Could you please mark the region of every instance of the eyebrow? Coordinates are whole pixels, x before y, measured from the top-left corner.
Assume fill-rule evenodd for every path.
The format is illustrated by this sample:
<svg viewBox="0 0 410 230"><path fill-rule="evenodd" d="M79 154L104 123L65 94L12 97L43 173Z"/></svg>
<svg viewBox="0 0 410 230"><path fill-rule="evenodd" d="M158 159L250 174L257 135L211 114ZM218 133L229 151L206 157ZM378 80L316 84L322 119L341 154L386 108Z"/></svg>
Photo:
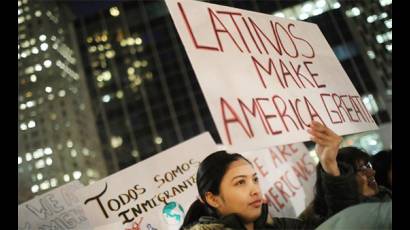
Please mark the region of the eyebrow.
<svg viewBox="0 0 410 230"><path fill-rule="evenodd" d="M231 181L235 180L236 178L240 178L245 177L246 179L247 175L239 175L234 177L233 177ZM253 177L257 176L257 173L255 173L251 176Z"/></svg>

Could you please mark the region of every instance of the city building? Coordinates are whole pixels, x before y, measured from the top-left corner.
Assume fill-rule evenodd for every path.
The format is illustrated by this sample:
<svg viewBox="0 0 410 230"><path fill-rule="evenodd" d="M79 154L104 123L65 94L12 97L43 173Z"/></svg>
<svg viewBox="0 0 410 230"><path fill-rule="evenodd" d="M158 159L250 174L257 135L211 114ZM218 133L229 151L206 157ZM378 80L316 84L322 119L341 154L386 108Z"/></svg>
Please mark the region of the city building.
<svg viewBox="0 0 410 230"><path fill-rule="evenodd" d="M80 180L84 185L108 175L102 154L94 117L90 104L90 100L83 73L77 56L78 52L73 44L73 28L69 21L71 17L65 6L56 2L46 1L18 0L18 80L19 84L18 95L18 202L21 203L55 187L73 180Z"/></svg>

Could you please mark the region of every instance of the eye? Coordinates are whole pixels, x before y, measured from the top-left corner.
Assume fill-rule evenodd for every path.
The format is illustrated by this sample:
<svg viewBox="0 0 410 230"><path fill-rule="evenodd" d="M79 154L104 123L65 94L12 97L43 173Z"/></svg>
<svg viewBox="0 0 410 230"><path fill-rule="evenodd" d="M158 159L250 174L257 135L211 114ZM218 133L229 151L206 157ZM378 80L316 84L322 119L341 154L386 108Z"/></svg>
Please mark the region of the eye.
<svg viewBox="0 0 410 230"><path fill-rule="evenodd" d="M239 180L235 183L235 186L242 185L243 185L247 182L243 179Z"/></svg>
<svg viewBox="0 0 410 230"><path fill-rule="evenodd" d="M255 183L258 183L259 181L258 177L254 177L253 180Z"/></svg>

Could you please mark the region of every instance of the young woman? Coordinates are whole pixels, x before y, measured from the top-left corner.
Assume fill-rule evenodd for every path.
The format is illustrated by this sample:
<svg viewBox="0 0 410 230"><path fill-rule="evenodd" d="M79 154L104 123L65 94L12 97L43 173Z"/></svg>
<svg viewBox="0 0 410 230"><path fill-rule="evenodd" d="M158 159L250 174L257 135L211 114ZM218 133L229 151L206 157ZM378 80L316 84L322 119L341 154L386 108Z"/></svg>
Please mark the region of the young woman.
<svg viewBox="0 0 410 230"><path fill-rule="evenodd" d="M256 172L249 161L239 154L229 154L224 151L219 151L210 155L202 161L198 169L197 176L197 186L200 198L193 203L188 211L181 229L196 230L201 230L210 229L214 230L223 229L244 229L248 230L259 229L304 229L309 227L299 219L283 218L269 218L267 204L264 203L263 196L260 189ZM316 142L316 150L325 171L332 176L339 176L340 173L337 166L336 159L337 151L341 142L342 138L323 125L317 122L312 122L308 131L312 136L312 140Z"/></svg>

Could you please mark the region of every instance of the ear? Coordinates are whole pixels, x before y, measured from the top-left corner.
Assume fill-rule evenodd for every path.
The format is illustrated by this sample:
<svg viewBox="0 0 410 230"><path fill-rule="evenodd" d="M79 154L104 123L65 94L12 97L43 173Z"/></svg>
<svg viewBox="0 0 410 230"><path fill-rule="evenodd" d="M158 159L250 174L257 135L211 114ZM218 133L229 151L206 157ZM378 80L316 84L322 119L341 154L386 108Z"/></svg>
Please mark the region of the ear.
<svg viewBox="0 0 410 230"><path fill-rule="evenodd" d="M211 193L212 192L207 192L206 191L205 196L206 203L213 207L217 209L221 206L222 202L220 197Z"/></svg>

